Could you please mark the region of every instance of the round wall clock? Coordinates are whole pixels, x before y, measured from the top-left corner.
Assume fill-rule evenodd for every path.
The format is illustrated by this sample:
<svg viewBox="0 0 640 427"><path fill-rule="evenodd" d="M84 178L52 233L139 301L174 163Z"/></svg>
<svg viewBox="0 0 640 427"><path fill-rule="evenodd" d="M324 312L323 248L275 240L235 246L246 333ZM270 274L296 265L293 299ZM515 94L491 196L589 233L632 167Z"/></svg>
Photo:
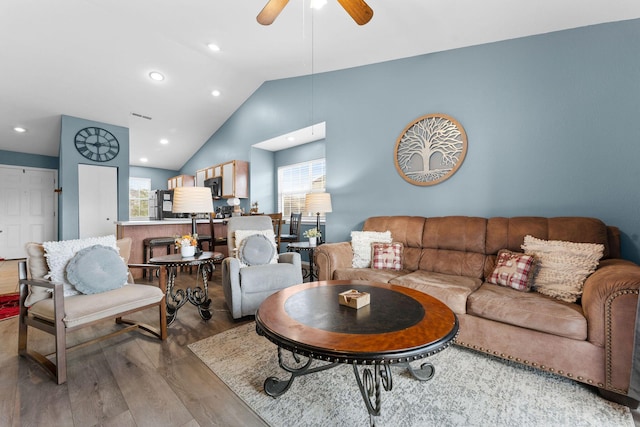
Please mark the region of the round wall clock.
<svg viewBox="0 0 640 427"><path fill-rule="evenodd" d="M98 162L104 162L112 160L118 155L120 147L117 138L111 133L104 129L96 127L86 127L78 132L75 136L75 147L80 154L86 158Z"/></svg>
<svg viewBox="0 0 640 427"><path fill-rule="evenodd" d="M462 164L467 150L467 135L458 121L447 115L438 113L423 116L407 125L398 138L395 147L395 165L398 172L404 179L414 185L425 186L435 185L451 177Z"/></svg>

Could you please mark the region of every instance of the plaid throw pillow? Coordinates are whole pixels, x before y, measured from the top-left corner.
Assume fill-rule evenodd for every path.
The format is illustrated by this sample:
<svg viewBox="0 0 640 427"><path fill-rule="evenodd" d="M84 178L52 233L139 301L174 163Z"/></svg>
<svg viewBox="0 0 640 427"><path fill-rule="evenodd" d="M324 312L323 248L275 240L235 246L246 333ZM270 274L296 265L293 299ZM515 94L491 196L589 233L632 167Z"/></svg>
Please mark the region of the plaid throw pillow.
<svg viewBox="0 0 640 427"><path fill-rule="evenodd" d="M403 247L402 243L372 243L372 260L371 264L373 269L377 269L402 270L402 259Z"/></svg>
<svg viewBox="0 0 640 427"><path fill-rule="evenodd" d="M496 265L492 273L487 280L490 283L508 287L521 291L530 291L535 264L535 257L506 250L502 250L497 253Z"/></svg>

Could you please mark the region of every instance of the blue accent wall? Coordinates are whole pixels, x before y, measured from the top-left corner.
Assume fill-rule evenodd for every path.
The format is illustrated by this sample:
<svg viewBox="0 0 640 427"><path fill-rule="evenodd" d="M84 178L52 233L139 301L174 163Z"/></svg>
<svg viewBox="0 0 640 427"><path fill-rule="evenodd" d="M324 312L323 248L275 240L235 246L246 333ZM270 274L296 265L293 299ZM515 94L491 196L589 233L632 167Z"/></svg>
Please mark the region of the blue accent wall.
<svg viewBox="0 0 640 427"><path fill-rule="evenodd" d="M147 178L151 180L151 190L167 190L168 186L167 183L169 178L179 175L179 171L156 168L134 166L130 166L129 171L129 176L139 178Z"/></svg>
<svg viewBox="0 0 640 427"><path fill-rule="evenodd" d="M63 190L59 198L59 240L76 239L79 235L79 223L78 164L87 164L101 166L116 167L118 171L118 221L125 221L129 220L128 207L129 150L129 132L128 128L62 115L61 120L61 128L59 166L59 184ZM97 163L87 159L77 152L74 141L76 133L87 126L95 126L105 129L113 134L118 139L120 146L120 151L117 157L110 161Z"/></svg>
<svg viewBox="0 0 640 427"><path fill-rule="evenodd" d="M320 159L325 157L325 145L324 140L319 140L284 150L276 151L275 153L275 166L276 170L280 167Z"/></svg>
<svg viewBox="0 0 640 427"><path fill-rule="evenodd" d="M277 211L277 167L275 161L275 152L254 148L251 151L250 176L250 191L251 197L250 204L258 202L258 212L265 213L273 213Z"/></svg>
<svg viewBox="0 0 640 427"><path fill-rule="evenodd" d="M640 156L640 54L640 19L581 28L432 54L310 76L265 82L224 124L183 168L183 173L231 159L250 160L250 145L296 129L326 120L327 191L332 194L333 212L327 215L326 239L330 241L348 240L350 230L359 229L368 216L401 214L431 216L451 215L492 216L593 216L621 228L623 257L640 262L640 201L638 160ZM438 112L451 115L462 124L468 136L468 151L463 164L453 177L435 186L421 187L408 184L395 170L393 151L399 134L408 123L425 114Z"/></svg>
<svg viewBox="0 0 640 427"><path fill-rule="evenodd" d="M0 164L16 166L22 166L57 170L59 165L58 158L56 157L24 153L2 150L0 150Z"/></svg>

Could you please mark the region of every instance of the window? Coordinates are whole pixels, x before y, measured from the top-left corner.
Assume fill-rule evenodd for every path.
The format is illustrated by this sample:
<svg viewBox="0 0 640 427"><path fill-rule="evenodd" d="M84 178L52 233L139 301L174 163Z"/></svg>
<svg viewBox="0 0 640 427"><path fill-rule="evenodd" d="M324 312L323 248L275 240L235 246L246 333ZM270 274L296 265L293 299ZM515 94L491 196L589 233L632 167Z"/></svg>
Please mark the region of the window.
<svg viewBox="0 0 640 427"><path fill-rule="evenodd" d="M305 201L305 194L312 192L320 192L325 191L326 175L325 158L281 167L278 168L278 211L283 213L283 218L289 218L292 213L303 213L303 217L311 218L310 213L304 211Z"/></svg>
<svg viewBox="0 0 640 427"><path fill-rule="evenodd" d="M146 178L139 178L129 177L129 219L148 219L154 216L152 212L149 211L149 199L151 188L151 180Z"/></svg>

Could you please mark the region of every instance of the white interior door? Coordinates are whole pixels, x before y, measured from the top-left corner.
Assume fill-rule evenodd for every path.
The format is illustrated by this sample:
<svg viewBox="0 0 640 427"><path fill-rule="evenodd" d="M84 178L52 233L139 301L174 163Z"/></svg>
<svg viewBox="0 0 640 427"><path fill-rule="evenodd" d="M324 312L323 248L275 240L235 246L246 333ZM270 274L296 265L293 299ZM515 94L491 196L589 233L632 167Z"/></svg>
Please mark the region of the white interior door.
<svg viewBox="0 0 640 427"><path fill-rule="evenodd" d="M78 164L79 200L79 238L103 236L116 233L116 225L118 210L117 183L117 168L112 167Z"/></svg>
<svg viewBox="0 0 640 427"><path fill-rule="evenodd" d="M54 191L56 187L57 177L57 170L26 168L10 166L0 166L0 258L11 259L26 258L24 246L27 242L39 242L57 240L57 205Z"/></svg>

